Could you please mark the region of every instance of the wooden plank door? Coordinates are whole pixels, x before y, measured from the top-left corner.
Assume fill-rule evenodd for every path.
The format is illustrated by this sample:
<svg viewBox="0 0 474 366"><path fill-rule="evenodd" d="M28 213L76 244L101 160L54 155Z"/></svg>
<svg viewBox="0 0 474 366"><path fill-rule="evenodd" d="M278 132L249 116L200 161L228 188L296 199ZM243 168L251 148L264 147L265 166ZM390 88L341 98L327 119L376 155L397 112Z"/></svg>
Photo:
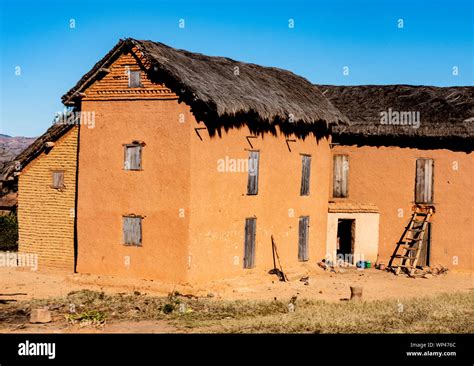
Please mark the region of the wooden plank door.
<svg viewBox="0 0 474 366"><path fill-rule="evenodd" d="M299 230L298 253L298 260L301 261L308 261L309 259L308 249L309 227L309 216L303 216L299 218Z"/></svg>
<svg viewBox="0 0 474 366"><path fill-rule="evenodd" d="M430 257L431 235L431 227L432 223L427 223L426 230L424 234L422 246L420 253L417 266L422 266L422 267L431 265L430 264Z"/></svg>
<svg viewBox="0 0 474 366"><path fill-rule="evenodd" d="M245 232L244 255L244 268L253 268L255 265L255 252L256 242L255 244L256 236L256 218L246 218L245 225Z"/></svg>

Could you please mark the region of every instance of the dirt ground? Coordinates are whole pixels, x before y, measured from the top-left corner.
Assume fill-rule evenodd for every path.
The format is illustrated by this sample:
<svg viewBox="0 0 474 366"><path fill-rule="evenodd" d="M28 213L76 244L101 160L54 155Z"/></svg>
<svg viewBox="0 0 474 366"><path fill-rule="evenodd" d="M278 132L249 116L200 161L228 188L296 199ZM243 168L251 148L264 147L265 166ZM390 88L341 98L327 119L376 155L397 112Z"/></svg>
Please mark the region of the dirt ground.
<svg viewBox="0 0 474 366"><path fill-rule="evenodd" d="M403 299L426 296L433 296L443 293L466 293L474 290L474 286L472 273L457 273L451 272L429 278L409 278L403 275L396 276L388 272L372 269L361 270L350 268L338 273L330 272L316 267L303 273L289 273L289 282L280 282L275 275L270 275L265 273L248 275L241 278L214 282L199 286L177 286L156 281L127 279L92 275L36 272L11 268L0 268L0 311L3 303L26 300L65 296L72 291L86 289L111 293L132 293L136 291L151 296L166 296L171 292L177 291L182 294L192 295L216 299L231 300L276 300L287 301L295 295L300 299L324 300L328 302L338 302L350 298L350 286L363 286L363 300ZM79 333L84 332L167 333L175 331L174 326L165 321L130 321L110 322L100 329L90 328L70 327L60 322L45 324L23 324L13 328L0 325L0 332L72 332ZM300 281L301 277L310 277L306 282Z"/></svg>
<svg viewBox="0 0 474 366"><path fill-rule="evenodd" d="M37 272L2 267L0 271L0 300L8 298L18 300L64 296L70 292L85 289L114 293L140 291L153 296L165 296L172 291L199 296L209 296L231 300L241 299L252 300L265 300L290 298L296 294L300 298L337 301L350 296L350 286L363 286L363 297L367 300L377 300L391 298L405 298L432 295L447 292L461 292L474 290L473 273L457 273L453 272L429 278L410 278L404 275L396 276L388 272L374 269L359 270L354 268L348 268L342 273L335 273L316 268L305 272L288 274L289 282L278 281L277 277L264 272L229 280L212 282L194 287L168 284L150 280L139 280L102 276L45 272ZM299 281L303 277L309 277L309 284Z"/></svg>
<svg viewBox="0 0 474 366"><path fill-rule="evenodd" d="M4 327L0 325L0 333L31 333L36 334L49 333L53 333L65 334L70 333L79 334L83 333L87 334L98 333L122 333L153 334L182 332L168 322L163 320L155 321L142 320L140 321L113 321L108 323L101 327L85 326L72 326L64 321L62 320L53 320L53 323L41 324L24 324L13 327Z"/></svg>

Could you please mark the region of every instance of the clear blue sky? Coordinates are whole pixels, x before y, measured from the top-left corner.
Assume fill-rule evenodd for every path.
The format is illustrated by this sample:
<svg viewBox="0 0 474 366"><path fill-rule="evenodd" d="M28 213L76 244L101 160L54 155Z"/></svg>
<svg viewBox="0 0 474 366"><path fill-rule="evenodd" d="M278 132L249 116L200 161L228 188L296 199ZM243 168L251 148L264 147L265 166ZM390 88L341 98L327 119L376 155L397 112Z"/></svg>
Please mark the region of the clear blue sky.
<svg viewBox="0 0 474 366"><path fill-rule="evenodd" d="M239 60L288 69L316 83L339 84L386 84L473 85L473 0L388 0L342 1L338 0L316 1L178 1L130 1L114 0L46 1L0 0L0 132L11 135L38 136L49 127L56 112L64 109L59 98L72 86L121 38L129 37L159 41L175 47L212 55L221 55ZM349 75L343 75L343 66L349 66ZM185 28L178 27L180 18L185 20ZM294 28L288 28L289 19L294 19ZM398 19L403 19L404 28L398 28ZM460 72L456 77L452 72L455 65ZM21 67L21 75L15 75L17 65ZM75 28L70 28L70 19L75 19Z"/></svg>

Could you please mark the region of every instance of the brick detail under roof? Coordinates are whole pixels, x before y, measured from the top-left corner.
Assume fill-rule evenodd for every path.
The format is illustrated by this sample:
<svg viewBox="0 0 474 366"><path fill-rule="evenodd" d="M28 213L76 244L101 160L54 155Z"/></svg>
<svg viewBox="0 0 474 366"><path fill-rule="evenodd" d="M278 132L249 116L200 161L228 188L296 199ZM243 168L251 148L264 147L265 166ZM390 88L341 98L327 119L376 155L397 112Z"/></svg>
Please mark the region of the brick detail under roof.
<svg viewBox="0 0 474 366"><path fill-rule="evenodd" d="M328 208L328 213L379 213L379 209L376 205L369 203L366 204L362 203L340 202L330 202Z"/></svg>

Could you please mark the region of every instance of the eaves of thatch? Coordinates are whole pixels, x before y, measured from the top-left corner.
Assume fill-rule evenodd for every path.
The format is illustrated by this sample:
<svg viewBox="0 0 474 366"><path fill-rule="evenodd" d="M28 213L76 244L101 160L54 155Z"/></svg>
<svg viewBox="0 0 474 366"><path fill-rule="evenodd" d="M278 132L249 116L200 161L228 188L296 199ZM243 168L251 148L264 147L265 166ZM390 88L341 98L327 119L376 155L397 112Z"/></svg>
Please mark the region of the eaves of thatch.
<svg viewBox="0 0 474 366"><path fill-rule="evenodd" d="M122 54L135 48L139 50L137 60L146 71L151 80L161 80L178 95L181 100L190 105L198 121L204 121L208 127L220 127L227 128L233 125L241 125L245 123L256 130L269 128L269 126L280 125L285 130L296 130L313 129L317 126L326 128L330 125L345 123L346 119L321 93L317 88L304 78L285 70L236 61L228 58L203 55L173 48L158 42L134 40L129 38L121 41L101 60L70 90L61 99L66 106L79 106L82 94L87 87L104 75L104 71Z"/></svg>
<svg viewBox="0 0 474 366"><path fill-rule="evenodd" d="M444 148L461 151L472 151L474 147L474 87L467 86L457 87L412 86L408 85L377 85L341 86L319 85L319 89L338 109L348 117L349 123L345 125L334 126L332 130L333 140L338 143L347 144L383 146L389 145L427 149ZM418 113L419 119L419 126L410 125L382 123L382 115L388 111Z"/></svg>
<svg viewBox="0 0 474 366"><path fill-rule="evenodd" d="M48 147L48 143L54 143L73 127L76 123L55 123L42 135L39 137L13 160L7 163L4 167L0 175L0 180L4 181L14 176L14 173L22 170L32 161L43 152L47 151L52 147Z"/></svg>

